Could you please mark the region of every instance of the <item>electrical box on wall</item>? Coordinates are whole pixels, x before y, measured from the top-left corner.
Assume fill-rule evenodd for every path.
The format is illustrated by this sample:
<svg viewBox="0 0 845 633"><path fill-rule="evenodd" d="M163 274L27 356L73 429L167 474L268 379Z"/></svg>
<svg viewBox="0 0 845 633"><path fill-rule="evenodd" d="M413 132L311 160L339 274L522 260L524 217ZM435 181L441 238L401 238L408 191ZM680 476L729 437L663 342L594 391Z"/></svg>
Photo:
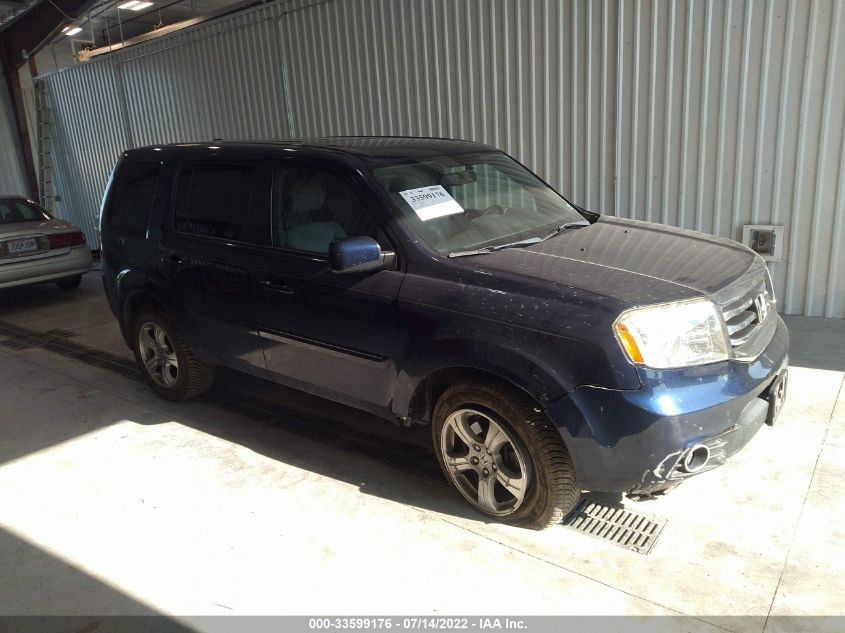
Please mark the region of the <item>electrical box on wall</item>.
<svg viewBox="0 0 845 633"><path fill-rule="evenodd" d="M743 232L742 243L750 248L760 255L766 261L778 262L782 261L784 226L764 225L743 225Z"/></svg>

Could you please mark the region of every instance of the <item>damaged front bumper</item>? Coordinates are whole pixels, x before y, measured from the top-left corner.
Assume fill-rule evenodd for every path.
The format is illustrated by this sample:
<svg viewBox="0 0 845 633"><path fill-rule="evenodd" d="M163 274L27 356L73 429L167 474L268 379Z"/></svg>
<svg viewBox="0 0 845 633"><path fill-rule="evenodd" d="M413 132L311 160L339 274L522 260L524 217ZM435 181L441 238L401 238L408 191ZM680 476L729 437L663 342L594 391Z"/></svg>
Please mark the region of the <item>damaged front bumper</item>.
<svg viewBox="0 0 845 633"><path fill-rule="evenodd" d="M643 388L633 391L612 390L586 386L580 387L548 408L547 414L557 427L570 451L580 486L585 490L646 494L669 488L686 478L716 468L747 444L765 422L772 422L771 410L782 402L788 359L789 336L785 325L779 317L776 331L766 349L752 362L731 361L681 370L640 370Z"/></svg>

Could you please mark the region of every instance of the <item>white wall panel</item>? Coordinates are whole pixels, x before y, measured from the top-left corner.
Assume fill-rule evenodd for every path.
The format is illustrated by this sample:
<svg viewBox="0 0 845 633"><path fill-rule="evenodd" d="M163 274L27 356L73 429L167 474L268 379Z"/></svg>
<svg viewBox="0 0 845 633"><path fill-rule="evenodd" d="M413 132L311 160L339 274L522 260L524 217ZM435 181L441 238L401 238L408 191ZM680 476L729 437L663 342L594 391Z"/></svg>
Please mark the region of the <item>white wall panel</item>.
<svg viewBox="0 0 845 633"><path fill-rule="evenodd" d="M58 216L74 222L84 230L89 244L96 244L96 220L103 191L112 167L120 154L128 144L128 135L118 96L119 84L111 61L51 75L48 85L48 98L50 110L54 176L56 200L54 211Z"/></svg>
<svg viewBox="0 0 845 633"><path fill-rule="evenodd" d="M303 0L271 3L45 77L63 122L64 188L76 189L83 213L91 213L120 146L214 138L262 138L343 134L395 134L460 137L497 145L523 161L579 204L610 214L666 223L739 239L743 223L785 224L787 245L784 263L770 264L782 311L814 315L845 317L845 82L845 3L837 0L580 0L562 3L555 0ZM94 101L88 107L97 114L84 116L79 104ZM90 136L102 141L91 148Z"/></svg>
<svg viewBox="0 0 845 633"><path fill-rule="evenodd" d="M25 175L19 149L20 145L11 102L5 82L0 77L0 195L5 194L29 195L27 191Z"/></svg>

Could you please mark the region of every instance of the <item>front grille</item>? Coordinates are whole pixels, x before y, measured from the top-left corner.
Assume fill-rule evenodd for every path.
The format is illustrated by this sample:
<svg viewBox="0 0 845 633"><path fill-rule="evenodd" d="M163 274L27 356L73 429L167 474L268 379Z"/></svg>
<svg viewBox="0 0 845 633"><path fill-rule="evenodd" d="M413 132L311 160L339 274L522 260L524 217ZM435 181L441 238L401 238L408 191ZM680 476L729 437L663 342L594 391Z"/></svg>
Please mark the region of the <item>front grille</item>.
<svg viewBox="0 0 845 633"><path fill-rule="evenodd" d="M742 360L750 360L760 354L771 339L776 327L775 307L766 282L765 263L761 260L738 280L715 294L714 298L722 313L729 337L734 358Z"/></svg>
<svg viewBox="0 0 845 633"><path fill-rule="evenodd" d="M732 347L739 347L750 339L768 315L768 308L771 300L763 282L742 296L727 304L722 306L722 313L726 324ZM760 301L765 302L765 306L761 308Z"/></svg>

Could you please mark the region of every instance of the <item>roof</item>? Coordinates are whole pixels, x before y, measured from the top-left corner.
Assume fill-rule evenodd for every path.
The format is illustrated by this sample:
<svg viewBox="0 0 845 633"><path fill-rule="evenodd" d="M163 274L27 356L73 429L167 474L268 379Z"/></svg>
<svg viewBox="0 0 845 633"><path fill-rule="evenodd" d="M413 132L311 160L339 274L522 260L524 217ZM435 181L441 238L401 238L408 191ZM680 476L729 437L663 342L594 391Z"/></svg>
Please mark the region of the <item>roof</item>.
<svg viewBox="0 0 845 633"><path fill-rule="evenodd" d="M339 137L304 138L257 141L228 141L216 140L199 143L156 145L126 151L127 158L150 158L155 151L160 158L162 152L172 156L194 156L227 154L245 156L287 155L293 152L303 157L326 156L354 156L366 162L384 162L411 158L416 159L444 155L495 149L486 145L469 141L452 139L387 136L347 136Z"/></svg>

